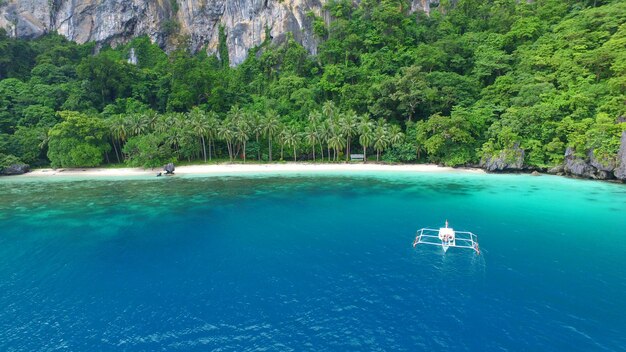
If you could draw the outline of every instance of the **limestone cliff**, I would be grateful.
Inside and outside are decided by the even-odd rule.
[[[519,144],[515,144],[512,148],[500,151],[498,154],[490,156],[486,156],[481,159],[479,166],[490,172],[503,172],[520,171],[524,169],[524,165],[525,151],[520,148]]]
[[[216,53],[219,41],[219,25],[224,26],[231,64],[241,63],[245,58],[249,49],[262,43],[268,32],[274,41],[280,41],[289,32],[312,54],[316,53],[318,43],[312,32],[311,19],[306,15],[310,12],[325,17],[323,6],[328,0],[0,0],[0,27],[5,28],[10,35],[23,38],[33,38],[49,32],[55,31],[71,40],[81,43],[89,41],[113,44],[122,43],[140,35],[147,35],[162,47],[171,48],[174,44],[171,37],[188,38],[192,49],[196,51],[205,47],[209,53]],[[413,0],[411,10],[429,12],[431,5],[438,4],[439,0]]]
[[[617,158],[617,166],[614,171],[615,176],[619,179],[626,182],[626,131],[623,131],[621,137],[621,142],[620,147]]]

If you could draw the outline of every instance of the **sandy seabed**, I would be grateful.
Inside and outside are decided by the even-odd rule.
[[[298,163],[251,164],[221,164],[180,166],[175,169],[175,175],[227,174],[256,173],[279,173],[318,172],[335,172],[360,171],[373,172],[377,171],[396,172],[457,172],[484,173],[482,169],[464,168],[458,169],[429,164],[407,165],[365,164],[332,164]],[[96,177],[100,176],[113,177],[118,176],[122,177],[135,176],[151,176],[163,171],[159,168],[152,169],[134,168],[77,168],[73,169],[37,169],[18,177],[43,177],[66,176]]]

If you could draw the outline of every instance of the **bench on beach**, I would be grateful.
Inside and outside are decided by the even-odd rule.
[[[364,161],[364,154],[350,154],[350,160],[353,161]]]

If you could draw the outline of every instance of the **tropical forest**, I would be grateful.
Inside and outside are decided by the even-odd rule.
[[[325,5],[326,17],[308,13],[319,48],[312,55],[289,34],[280,43],[269,39],[251,50],[243,63],[231,66],[224,40],[228,34],[222,30],[219,51],[209,56],[207,50],[191,51],[184,36],[174,38],[178,49],[165,51],[144,35],[121,45],[76,44],[53,32],[36,39],[16,39],[0,30],[0,167],[21,161],[34,167],[159,166],[169,162],[181,163],[298,161],[321,162],[345,162],[353,154],[363,154],[367,162],[404,163],[434,163],[449,166],[474,166],[489,158],[523,151],[523,168],[542,170],[563,164],[567,149],[581,157],[591,154],[607,163],[615,162],[626,122],[626,1],[594,0],[482,1],[476,0],[442,1],[428,13],[412,12],[408,0],[332,0]]]

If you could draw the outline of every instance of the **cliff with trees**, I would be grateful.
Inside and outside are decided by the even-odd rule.
[[[89,166],[110,163],[151,166],[174,160],[209,161],[215,158],[233,160],[343,160],[357,149],[371,160],[390,162],[432,162],[452,166],[479,165],[496,170],[539,169],[575,173],[589,166],[581,177],[614,178],[623,164],[620,139],[626,126],[626,3],[619,1],[538,1],[532,2],[467,0],[430,6],[430,13],[414,12],[409,1],[332,1],[323,6],[328,19],[311,12],[307,13],[317,45],[315,56],[288,32],[280,42],[273,41],[270,34],[236,66],[229,65],[228,32],[222,31],[220,55],[207,55],[206,51],[195,52],[186,44],[167,54],[147,36],[141,36],[112,48],[92,43],[78,44],[52,33],[33,40],[16,39],[0,32],[0,154],[32,165]]]

